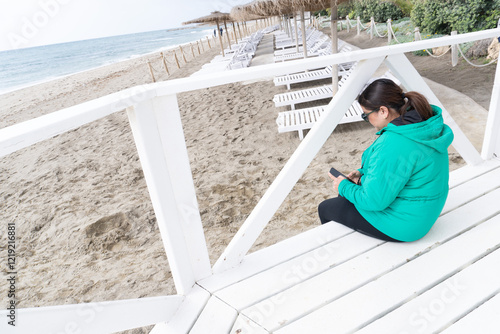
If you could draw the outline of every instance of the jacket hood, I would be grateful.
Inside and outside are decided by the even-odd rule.
[[[434,115],[430,118],[424,121],[418,123],[402,125],[397,126],[391,123],[376,133],[381,136],[384,132],[393,133],[403,136],[413,141],[434,149],[439,152],[447,151],[448,147],[452,143],[454,136],[450,127],[443,123],[442,111],[438,106],[431,105]]]

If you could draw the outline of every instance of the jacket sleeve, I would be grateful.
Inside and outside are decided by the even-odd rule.
[[[398,152],[397,148],[380,145],[378,149],[373,151],[370,160],[369,166],[363,169],[363,181],[361,185],[357,185],[345,180],[339,184],[339,194],[351,202],[358,208],[369,211],[381,211],[387,208],[396,198],[407,183],[413,173],[414,163],[408,160],[408,156],[403,152]]]

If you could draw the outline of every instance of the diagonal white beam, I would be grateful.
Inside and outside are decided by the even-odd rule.
[[[365,84],[379,67],[384,58],[378,58],[360,61],[353,73],[327,106],[324,113],[319,122],[317,122],[296,150],[237,233],[214,266],[214,272],[221,272],[236,266],[240,263],[272,217],[321,148],[353,102]]]

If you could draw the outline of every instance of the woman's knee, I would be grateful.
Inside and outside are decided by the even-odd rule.
[[[323,224],[327,222],[332,220],[331,214],[332,208],[332,199],[327,199],[319,204],[318,207],[318,213],[321,223]]]

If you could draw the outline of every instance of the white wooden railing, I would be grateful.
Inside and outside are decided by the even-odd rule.
[[[212,275],[218,275],[240,263],[302,174],[328,138],[364,85],[383,61],[408,90],[421,91],[434,105],[443,106],[405,56],[406,52],[500,36],[500,28],[485,31],[319,57],[174,80],[132,88],[12,126],[0,130],[0,157],[125,109],[127,112],[176,288],[178,295],[171,296],[49,307],[17,309],[18,322],[16,328],[7,324],[7,310],[0,311],[0,333],[107,333],[169,321],[183,314],[175,314],[181,305],[189,304],[189,297],[197,281]],[[326,109],[323,117],[309,132],[213,267],[210,264],[189,163],[176,94],[226,84],[280,75],[352,61],[360,62],[351,78],[335,96]],[[500,70],[497,66],[482,153],[476,150],[444,108],[445,122],[452,127],[455,134],[453,145],[469,165],[473,165],[500,154],[500,137],[497,130],[500,126]]]

